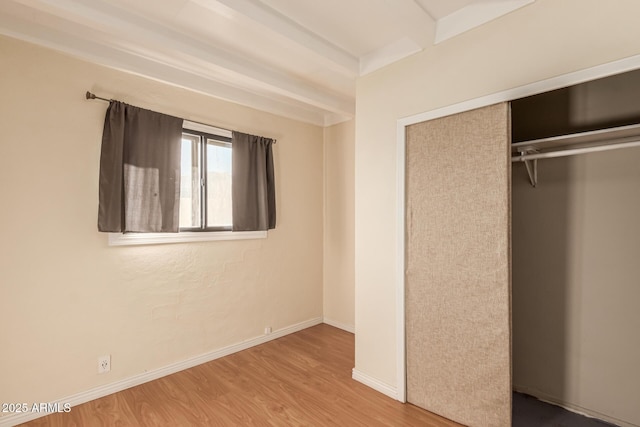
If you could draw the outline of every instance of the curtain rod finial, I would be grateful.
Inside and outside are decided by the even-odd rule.
[[[89,91],[87,91],[85,95],[85,96],[87,100],[92,99],[96,99],[108,102],[111,102],[112,100],[105,98],[97,96]]]

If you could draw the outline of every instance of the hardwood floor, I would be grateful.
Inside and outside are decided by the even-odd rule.
[[[23,424],[23,426],[222,426],[410,426],[447,427],[460,425],[408,404],[402,404],[375,391],[351,379],[351,370],[354,365],[354,337],[350,333],[322,324],[238,353],[75,407],[68,413],[58,413]]]

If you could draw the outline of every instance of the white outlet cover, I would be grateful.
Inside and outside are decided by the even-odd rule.
[[[110,355],[106,355],[104,356],[100,356],[98,359],[98,372],[99,374],[106,373],[110,371],[111,362],[110,359]]]

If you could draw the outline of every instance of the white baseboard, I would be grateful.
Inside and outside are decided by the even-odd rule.
[[[73,407],[138,385],[196,366],[276,339],[322,323],[323,319],[319,317],[283,328],[266,335],[257,336],[232,345],[181,361],[128,378],[72,395],[52,402],[61,405],[68,403]],[[41,417],[49,415],[49,413],[33,412],[26,412],[0,417],[0,427],[11,427]]]
[[[330,319],[331,318],[324,317],[323,319],[323,323],[327,324],[334,327],[338,328],[351,333],[355,335],[355,326],[350,324],[347,324]]]
[[[513,389],[514,391],[532,396],[542,401],[567,410],[587,417],[599,419],[621,427],[640,427],[636,424],[623,420],[589,409],[567,402],[555,397],[539,391],[535,389],[524,386],[519,386],[514,384]]]
[[[367,386],[394,399],[394,400],[398,400],[398,394],[397,389],[370,376],[359,371],[354,368],[352,371],[352,378],[357,381],[362,383]]]

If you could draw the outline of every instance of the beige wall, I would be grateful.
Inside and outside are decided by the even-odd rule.
[[[324,234],[324,317],[326,322],[350,331],[354,330],[354,259],[355,253],[354,244],[355,236],[354,232],[355,222],[354,204],[355,124],[352,120],[340,124],[325,128],[324,133],[325,209]]]
[[[513,165],[513,367],[515,388],[546,399],[567,404],[595,415],[601,414],[619,425],[640,425],[640,377],[639,362],[640,300],[640,264],[638,260],[640,249],[640,148],[629,149],[539,161],[539,186],[534,189],[530,186],[524,164]]]
[[[46,402],[106,384],[262,335],[266,325],[276,330],[322,316],[323,202],[323,129],[84,62],[44,49],[3,37],[0,41],[1,74],[0,99],[0,323],[2,330],[0,358],[0,402]],[[97,232],[98,168],[102,126],[107,103],[84,100],[85,91],[200,122],[276,138],[275,163],[277,184],[278,224],[267,239],[128,247],[107,247],[107,236]],[[112,370],[109,374],[97,375],[97,356],[112,354]]]
[[[396,251],[397,191],[396,120],[412,115],[634,55],[640,54],[640,26],[635,22],[640,10],[640,2],[633,0],[617,0],[605,2],[598,0],[538,0],[532,4],[490,23],[359,79],[357,86],[356,115],[356,256],[355,261],[356,295],[356,370],[394,389],[397,384],[396,365],[396,299],[397,255]]]

